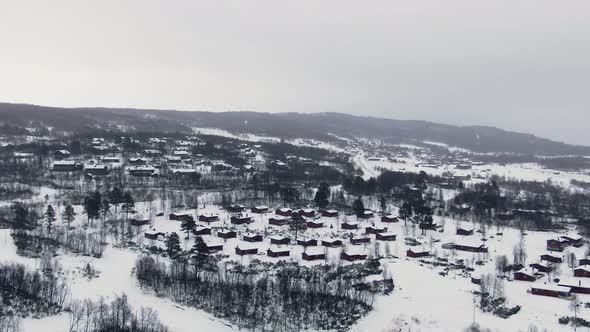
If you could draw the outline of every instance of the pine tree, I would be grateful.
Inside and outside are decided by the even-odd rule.
[[[132,196],[129,192],[125,192],[123,196],[122,203],[122,209],[125,214],[125,221],[127,221],[128,217],[128,215],[134,211],[135,206],[135,202]]]
[[[353,202],[353,210],[355,213],[357,217],[361,217],[364,215],[365,209],[364,204],[360,196]]]
[[[45,217],[49,234],[51,234],[51,230],[54,223],[56,219],[56,216],[54,208],[53,209],[52,205],[48,205],[45,213]]]
[[[71,204],[67,204],[62,214],[62,219],[66,221],[68,226],[68,230],[70,228],[71,222],[73,222],[76,214],[74,209]]]
[[[404,225],[407,225],[407,220],[412,217],[412,215],[413,213],[411,204],[408,202],[404,202],[399,210],[399,214],[400,216],[404,221]]]
[[[171,258],[175,258],[178,253],[182,250],[180,244],[180,240],[178,235],[176,232],[172,232],[174,233],[169,234],[165,241],[167,255]]]
[[[329,185],[325,182],[321,182],[316,192],[314,199],[315,204],[321,209],[322,209],[328,206],[329,202],[330,194],[330,189]]]
[[[304,218],[298,214],[294,214],[290,221],[289,226],[290,230],[295,232],[295,239],[297,239],[298,235],[299,232],[303,232],[307,229],[307,225]]]
[[[106,218],[106,216],[110,210],[111,205],[108,199],[103,199],[100,207],[100,211],[102,215],[103,220],[103,224],[105,222]]]
[[[181,223],[181,230],[185,232],[186,232],[186,238],[188,239],[191,232],[193,232],[193,234],[196,230],[196,221],[192,218],[184,218]]]
[[[100,193],[96,191],[93,195],[89,196],[87,196],[84,200],[83,207],[84,205],[84,211],[87,215],[88,219],[92,227],[92,220],[99,217],[101,201]]]
[[[123,194],[119,188],[115,187],[109,194],[109,199],[111,204],[114,205],[115,209],[115,215],[117,215],[117,206],[123,202]]]

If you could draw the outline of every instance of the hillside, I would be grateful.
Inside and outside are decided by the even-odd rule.
[[[357,116],[339,113],[317,113],[313,114],[291,113],[229,112],[191,112],[164,110],[108,108],[62,108],[20,104],[0,103],[0,122],[21,127],[34,127],[41,124],[63,131],[81,133],[89,133],[95,130],[126,130],[156,132],[190,132],[192,127],[203,127],[223,129],[235,133],[250,133],[287,138],[311,138],[325,140],[334,140],[333,136],[375,138],[394,143],[411,143],[417,141],[434,141],[483,153],[492,152],[550,155],[590,155],[590,147],[571,145],[553,141],[528,134],[507,131],[492,127],[480,126],[455,126],[422,121],[388,119]]]

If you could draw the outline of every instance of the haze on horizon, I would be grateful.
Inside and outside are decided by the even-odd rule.
[[[475,2],[470,0],[428,1],[379,1],[365,2],[342,0],[310,1],[198,1],[106,0],[95,2],[68,0],[40,1],[0,1],[0,37],[2,44],[0,55],[0,101],[71,107],[82,106],[100,106],[220,111],[245,110],[268,112],[321,112],[330,111],[391,118],[424,120],[462,125],[490,125],[576,144],[590,145],[590,131],[586,129],[590,116],[590,18],[590,2],[579,0],[565,2],[541,0]]]

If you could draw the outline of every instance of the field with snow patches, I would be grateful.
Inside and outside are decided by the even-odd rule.
[[[377,296],[374,310],[355,325],[351,331],[458,331],[468,326],[473,320],[473,291],[479,288],[470,282],[469,275],[452,272],[445,276],[440,275],[442,268],[421,263],[418,259],[406,257],[407,246],[403,239],[405,234],[416,237],[422,244],[414,248],[429,250],[440,257],[464,259],[467,265],[476,268],[476,274],[494,272],[494,257],[503,253],[511,258],[513,246],[519,241],[520,233],[514,228],[488,229],[488,239],[485,243],[490,254],[476,254],[442,249],[441,244],[449,242],[478,241],[483,235],[459,236],[454,234],[459,221],[435,216],[435,223],[444,223],[444,232],[431,231],[425,236],[420,235],[420,229],[404,229],[404,223],[381,223],[378,218],[360,220],[359,231],[342,231],[338,225],[345,221],[356,221],[356,217],[340,215],[336,218],[322,217],[324,228],[307,230],[306,236],[319,239],[336,238],[345,240],[346,248],[354,247],[346,240],[352,235],[360,235],[367,226],[384,226],[397,235],[397,240],[393,242],[376,241],[372,234],[370,244],[355,246],[372,256],[375,250],[375,243],[379,242],[379,254],[385,257],[382,261],[393,277],[396,288],[390,296]],[[72,299],[96,299],[100,297],[110,298],[126,292],[133,307],[146,306],[157,310],[163,323],[175,331],[196,331],[195,326],[204,327],[206,331],[231,331],[235,329],[224,322],[206,313],[159,298],[140,289],[133,275],[133,268],[138,252],[108,246],[101,259],[63,255],[57,257],[64,271],[64,276],[70,280]],[[475,320],[483,326],[496,331],[512,331],[525,330],[532,324],[554,331],[565,331],[571,329],[557,324],[558,317],[570,315],[568,300],[536,296],[527,293],[531,283],[517,281],[504,281],[508,305],[521,305],[523,310],[506,320],[475,310]],[[210,224],[213,229],[228,228],[237,230],[239,234],[255,232],[265,235],[264,242],[253,244],[263,253],[271,246],[267,237],[273,235],[283,235],[293,238],[293,233],[285,226],[268,226],[268,218],[274,216],[274,212],[262,215],[254,214],[254,222],[249,225],[234,226],[229,223],[230,214],[214,205],[185,211],[193,216],[218,214],[221,220]],[[150,228],[163,232],[179,232],[185,249],[190,249],[194,240],[193,234],[188,241],[180,230],[180,222],[167,220],[169,209],[163,217],[155,217],[150,226],[143,226],[133,241],[143,246],[163,246],[163,241],[146,239],[142,232]],[[8,230],[0,230],[0,259],[4,262],[19,262],[38,269],[41,260],[18,256]],[[23,321],[24,331],[63,331],[69,316],[63,312],[61,315],[39,319],[28,318]],[[539,255],[545,253],[545,241],[558,235],[539,232],[528,232],[525,239],[529,263],[538,260]],[[222,240],[213,235],[204,235],[205,242],[222,242],[227,259],[238,260],[245,264],[253,257],[265,261],[275,261],[279,259],[261,255],[240,257],[235,254],[235,246],[246,243],[239,239]],[[291,256],[283,259],[293,260],[303,264],[326,264],[324,261],[308,262],[301,259],[303,247],[295,245],[283,245],[291,250]],[[90,261],[100,272],[99,278],[87,280],[77,272]],[[351,264],[338,259],[342,248],[329,248],[327,261],[331,263]],[[149,204],[137,203],[137,210],[140,215],[149,215]],[[560,277],[567,278],[573,276],[571,271],[563,262]],[[76,206],[79,224],[85,222],[80,206]],[[582,257],[587,247],[573,248],[578,257]],[[590,295],[580,295],[581,302],[590,302]],[[474,266],[475,260],[484,260],[484,266]],[[590,315],[590,309],[581,309],[580,315]],[[535,283],[549,283],[546,277]],[[495,234],[499,231],[504,233],[500,236]]]

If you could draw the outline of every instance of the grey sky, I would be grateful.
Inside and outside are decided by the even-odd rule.
[[[447,123],[493,125],[569,142],[590,145],[590,92],[590,1],[523,0],[463,1],[348,1],[344,0],[248,1],[151,1],[147,0],[53,1],[0,0],[0,100],[58,106],[115,106],[218,111],[235,110],[319,112],[334,111],[406,119],[421,119]]]

